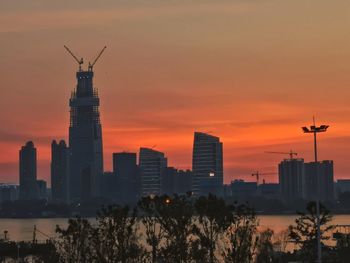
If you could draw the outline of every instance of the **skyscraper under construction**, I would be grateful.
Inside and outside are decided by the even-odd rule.
[[[80,61],[66,48],[76,60],[79,64],[79,70],[76,74],[77,84],[76,88],[72,93],[69,104],[70,108],[69,142],[70,154],[70,202],[85,201],[99,196],[100,178],[103,172],[103,158],[102,129],[100,120],[99,105],[100,103],[97,91],[93,85],[93,66],[102,53],[104,48],[100,53],[94,63],[90,64],[87,71],[81,70],[82,58]]]

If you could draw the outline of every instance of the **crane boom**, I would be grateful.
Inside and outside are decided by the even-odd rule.
[[[259,180],[261,175],[274,175],[278,174],[273,172],[267,173],[260,173],[259,171],[255,171],[257,172],[251,174],[251,176],[255,176],[256,177],[257,185],[259,185]]]
[[[82,58],[79,60],[73,53],[65,44],[64,47],[67,51],[76,61],[79,65],[79,71],[81,71],[81,66],[84,62],[83,63],[83,58]]]
[[[294,153],[291,149],[289,152],[279,152],[267,151],[264,153],[275,154],[286,154],[290,155],[290,159],[294,159],[294,155],[296,156],[299,154],[295,152]]]
[[[94,63],[90,63],[89,61],[89,71],[92,71],[93,67],[98,60],[101,56],[104,51],[107,47],[105,45],[101,51],[100,51],[98,55],[93,62]]]

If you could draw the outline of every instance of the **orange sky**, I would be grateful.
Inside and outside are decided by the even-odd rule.
[[[50,145],[52,139],[67,139],[69,114],[68,100],[75,85],[75,73],[77,66],[62,46],[66,43],[78,56],[90,61],[105,44],[109,48],[95,67],[95,84],[99,89],[103,129],[105,169],[111,170],[111,153],[125,150],[137,151],[140,146],[152,147],[165,152],[171,165],[181,168],[190,168],[194,130],[208,132],[221,137],[224,144],[225,183],[237,178],[254,179],[249,175],[255,170],[266,172],[276,171],[278,162],[285,156],[264,154],[264,151],[288,151],[292,149],[308,161],[312,161],[312,137],[302,134],[300,127],[311,123],[313,114],[321,122],[331,126],[328,132],[319,138],[320,159],[334,159],[336,178],[349,178],[348,150],[350,146],[350,21],[349,16],[350,2],[343,0],[288,0],[284,1],[234,0],[182,0],[174,1],[152,0],[59,1],[31,0],[22,1],[2,0],[0,4],[0,148],[0,182],[18,182],[18,151],[26,140],[33,140],[38,149],[38,178],[49,179]],[[268,176],[267,181],[276,181],[276,176]]]

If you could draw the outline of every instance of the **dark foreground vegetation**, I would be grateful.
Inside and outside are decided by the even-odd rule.
[[[136,209],[131,209],[127,206],[110,205],[102,208],[98,213],[94,224],[82,218],[69,219],[68,227],[64,229],[57,226],[58,237],[49,241],[45,244],[22,244],[22,246],[28,245],[28,252],[18,256],[17,243],[3,241],[0,250],[1,259],[23,257],[30,254],[31,258],[39,262],[94,262],[111,263],[152,262],[187,263],[198,262],[203,263],[226,262],[239,263],[298,262],[316,262],[316,227],[315,204],[310,202],[304,212],[300,213],[294,225],[282,233],[274,233],[269,229],[260,229],[258,220],[252,208],[245,204],[239,204],[227,205],[224,200],[212,195],[195,199],[190,196],[165,196],[141,199]],[[323,251],[323,262],[349,262],[350,254],[350,235],[337,233],[337,241],[335,246],[326,245],[335,229],[331,224],[332,217],[325,207],[321,205],[321,215]],[[286,247],[291,245],[292,249]]]

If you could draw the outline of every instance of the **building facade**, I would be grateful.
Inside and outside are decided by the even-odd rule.
[[[305,200],[317,200],[318,197],[320,201],[331,201],[335,200],[334,189],[333,161],[325,160],[325,161],[314,163],[316,162],[305,163],[305,175],[303,181],[303,195]]]
[[[92,70],[80,71],[76,72],[77,82],[76,88],[72,93],[70,101],[70,118],[69,137],[70,159],[70,181],[69,179],[70,198],[72,202],[92,199],[99,196],[100,182],[100,178],[103,172],[103,158],[102,129],[100,119],[99,107],[100,103],[97,91],[93,86],[93,77],[94,75]]]
[[[194,174],[193,183],[193,192],[195,196],[206,195],[209,193],[220,195],[222,194],[223,182],[223,145],[219,138],[211,135],[200,132],[195,132],[194,135],[193,153],[192,164],[193,176]]]
[[[284,202],[289,203],[299,200],[303,198],[303,189],[304,167],[304,159],[285,159],[280,163],[278,167],[279,173],[279,180],[280,190],[281,196]]]
[[[120,201],[124,203],[135,203],[139,199],[140,195],[140,178],[139,171],[137,163],[137,153],[122,152],[120,153],[113,153],[113,171],[114,175],[118,177],[121,185],[121,191],[120,195],[121,199]]]
[[[160,195],[161,193],[162,177],[167,166],[167,159],[164,154],[164,153],[147,148],[140,148],[139,160],[139,164],[141,176],[141,195],[143,196],[156,195]]]
[[[69,149],[66,144],[64,140],[62,140],[58,143],[54,140],[51,145],[51,193],[53,202],[62,203],[68,203],[69,201],[69,156]]]
[[[37,152],[32,141],[28,141],[24,147],[23,145],[19,153],[19,160],[20,194],[20,200],[32,200],[37,199],[38,190],[37,187]]]

